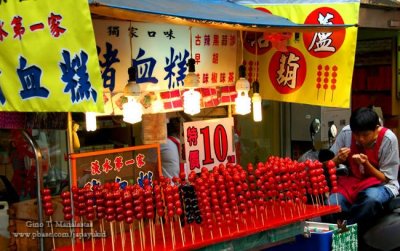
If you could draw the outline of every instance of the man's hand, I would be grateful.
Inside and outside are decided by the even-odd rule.
[[[352,157],[358,165],[359,164],[364,164],[368,163],[368,156],[364,154],[354,154]]]
[[[367,155],[363,154],[354,154],[352,157],[357,164],[360,165],[360,170],[363,174],[367,176],[373,176],[382,181],[383,182],[387,182],[387,178],[386,177],[380,170],[376,168],[370,163]],[[361,171],[362,169],[365,171]]]
[[[336,158],[336,161],[334,161],[338,164],[340,164],[346,161],[350,153],[350,148],[344,147],[342,148],[341,148],[335,158]]]

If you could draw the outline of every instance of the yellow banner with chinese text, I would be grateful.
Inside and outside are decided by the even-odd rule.
[[[256,73],[260,84],[260,95],[265,99],[322,106],[349,108],[350,104],[351,88],[357,37],[357,27],[359,8],[359,2],[348,3],[312,4],[277,4],[269,5],[263,4],[248,6],[266,12],[285,17],[296,23],[302,24],[331,25],[355,25],[350,27],[331,32],[307,32],[296,34],[282,33],[245,34],[244,45],[246,49],[245,58],[247,62],[246,67],[251,74]]]
[[[0,1],[0,111],[39,112],[68,112],[103,111],[103,89],[92,23],[87,0],[65,1],[29,1]]]

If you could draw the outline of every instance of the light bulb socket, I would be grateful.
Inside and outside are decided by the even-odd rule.
[[[187,88],[195,88],[199,87],[200,81],[198,76],[196,75],[195,70],[195,60],[192,58],[191,57],[188,61],[187,66],[188,64],[188,75],[187,73],[183,81],[184,83],[184,87]]]
[[[192,58],[191,57],[188,61],[188,70],[189,72],[193,72],[194,74],[195,70],[195,60]]]
[[[259,89],[259,83],[256,79],[252,84],[252,87],[253,93],[259,93],[260,92]]]
[[[136,67],[132,65],[132,66],[128,68],[128,75],[129,77],[128,82],[136,82],[137,76],[137,71]]]
[[[246,69],[244,65],[243,64],[239,66],[239,78],[245,78],[246,76]]]

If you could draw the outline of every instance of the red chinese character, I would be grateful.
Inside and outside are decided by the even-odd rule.
[[[50,27],[51,34],[55,37],[59,37],[60,35],[66,31],[66,29],[62,27],[60,27],[61,19],[62,21],[62,16],[60,15],[56,15],[52,13],[51,14],[49,18],[48,16],[48,23]]]
[[[219,54],[217,53],[213,53],[212,58],[212,63],[214,64],[218,64],[219,58]]]
[[[204,35],[204,46],[210,46],[210,35]]]
[[[100,165],[98,160],[97,160],[93,162],[91,162],[91,175],[97,175],[101,174]]]
[[[44,29],[44,24],[42,23],[36,23],[38,24],[34,24],[30,26],[30,30],[33,31],[40,30]]]
[[[209,82],[209,74],[207,73],[203,73],[203,79],[202,83],[206,83],[205,84]]]
[[[228,38],[227,35],[222,35],[221,41],[221,45],[223,46],[227,46],[228,42]]]
[[[211,78],[211,82],[214,84],[218,82],[218,73],[214,72],[212,72]]]
[[[201,57],[200,53],[195,53],[195,60],[196,64],[199,64],[200,62]]]
[[[119,173],[122,168],[124,164],[123,159],[123,157],[121,156],[119,156],[115,158],[114,161],[115,166],[114,170],[118,171]]]
[[[219,35],[218,34],[214,34],[213,39],[213,46],[219,46]]]
[[[127,166],[135,164],[135,160],[134,159],[130,159],[125,161],[125,165]]]
[[[201,38],[203,38],[199,35],[196,35],[195,38],[195,44],[196,46],[200,46],[201,44]]]
[[[8,34],[6,31],[5,32],[3,28],[4,22],[0,21],[0,41],[4,41],[2,40],[9,35]]]
[[[200,169],[199,152],[199,150],[194,150],[189,152],[189,161],[190,169],[192,170],[196,168]]]
[[[107,158],[106,157],[105,161],[102,166],[103,170],[103,172],[107,173],[113,169],[112,165],[110,164],[111,162],[111,160]]]
[[[220,73],[220,83],[225,83],[226,81],[226,74],[224,73]]]
[[[197,144],[198,135],[197,128],[195,127],[188,127],[187,130],[187,140],[189,144],[189,146],[196,146]]]
[[[25,32],[25,28],[22,25],[22,17],[18,16],[15,16],[12,21],[11,24],[13,26],[14,34],[13,38],[19,37],[20,41],[22,37],[22,36]]]
[[[232,82],[230,83],[234,82],[235,76],[234,77],[234,72],[229,72],[228,75],[228,82]]]
[[[144,160],[145,156],[146,155],[140,154],[139,153],[136,157],[136,159],[137,167],[140,168],[142,167],[146,164]]]

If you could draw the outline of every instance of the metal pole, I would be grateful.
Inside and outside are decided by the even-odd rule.
[[[73,187],[72,180],[72,163],[71,159],[69,155],[73,153],[74,151],[73,143],[72,120],[72,116],[71,112],[68,112],[68,122],[67,135],[68,155],[67,153],[68,161],[69,181],[70,192],[71,190],[72,192],[72,185]],[[72,214],[73,216],[71,220],[71,222],[72,226],[76,226],[75,225],[75,220],[74,215],[75,217],[74,208],[74,203],[71,203]],[[71,232],[72,250],[74,250],[75,242],[74,234],[75,233]],[[71,202],[73,202],[73,195],[71,191],[70,196]],[[71,231],[73,231],[74,227],[71,227]]]
[[[40,248],[41,251],[44,251],[44,233],[43,228],[44,226],[43,219],[42,204],[41,191],[43,187],[42,180],[42,168],[41,163],[42,159],[42,155],[40,151],[40,147],[38,146],[36,142],[26,131],[22,130],[21,133],[31,146],[34,152],[35,156],[36,171],[37,189],[37,203],[39,227],[39,233],[40,235],[38,239]]]

